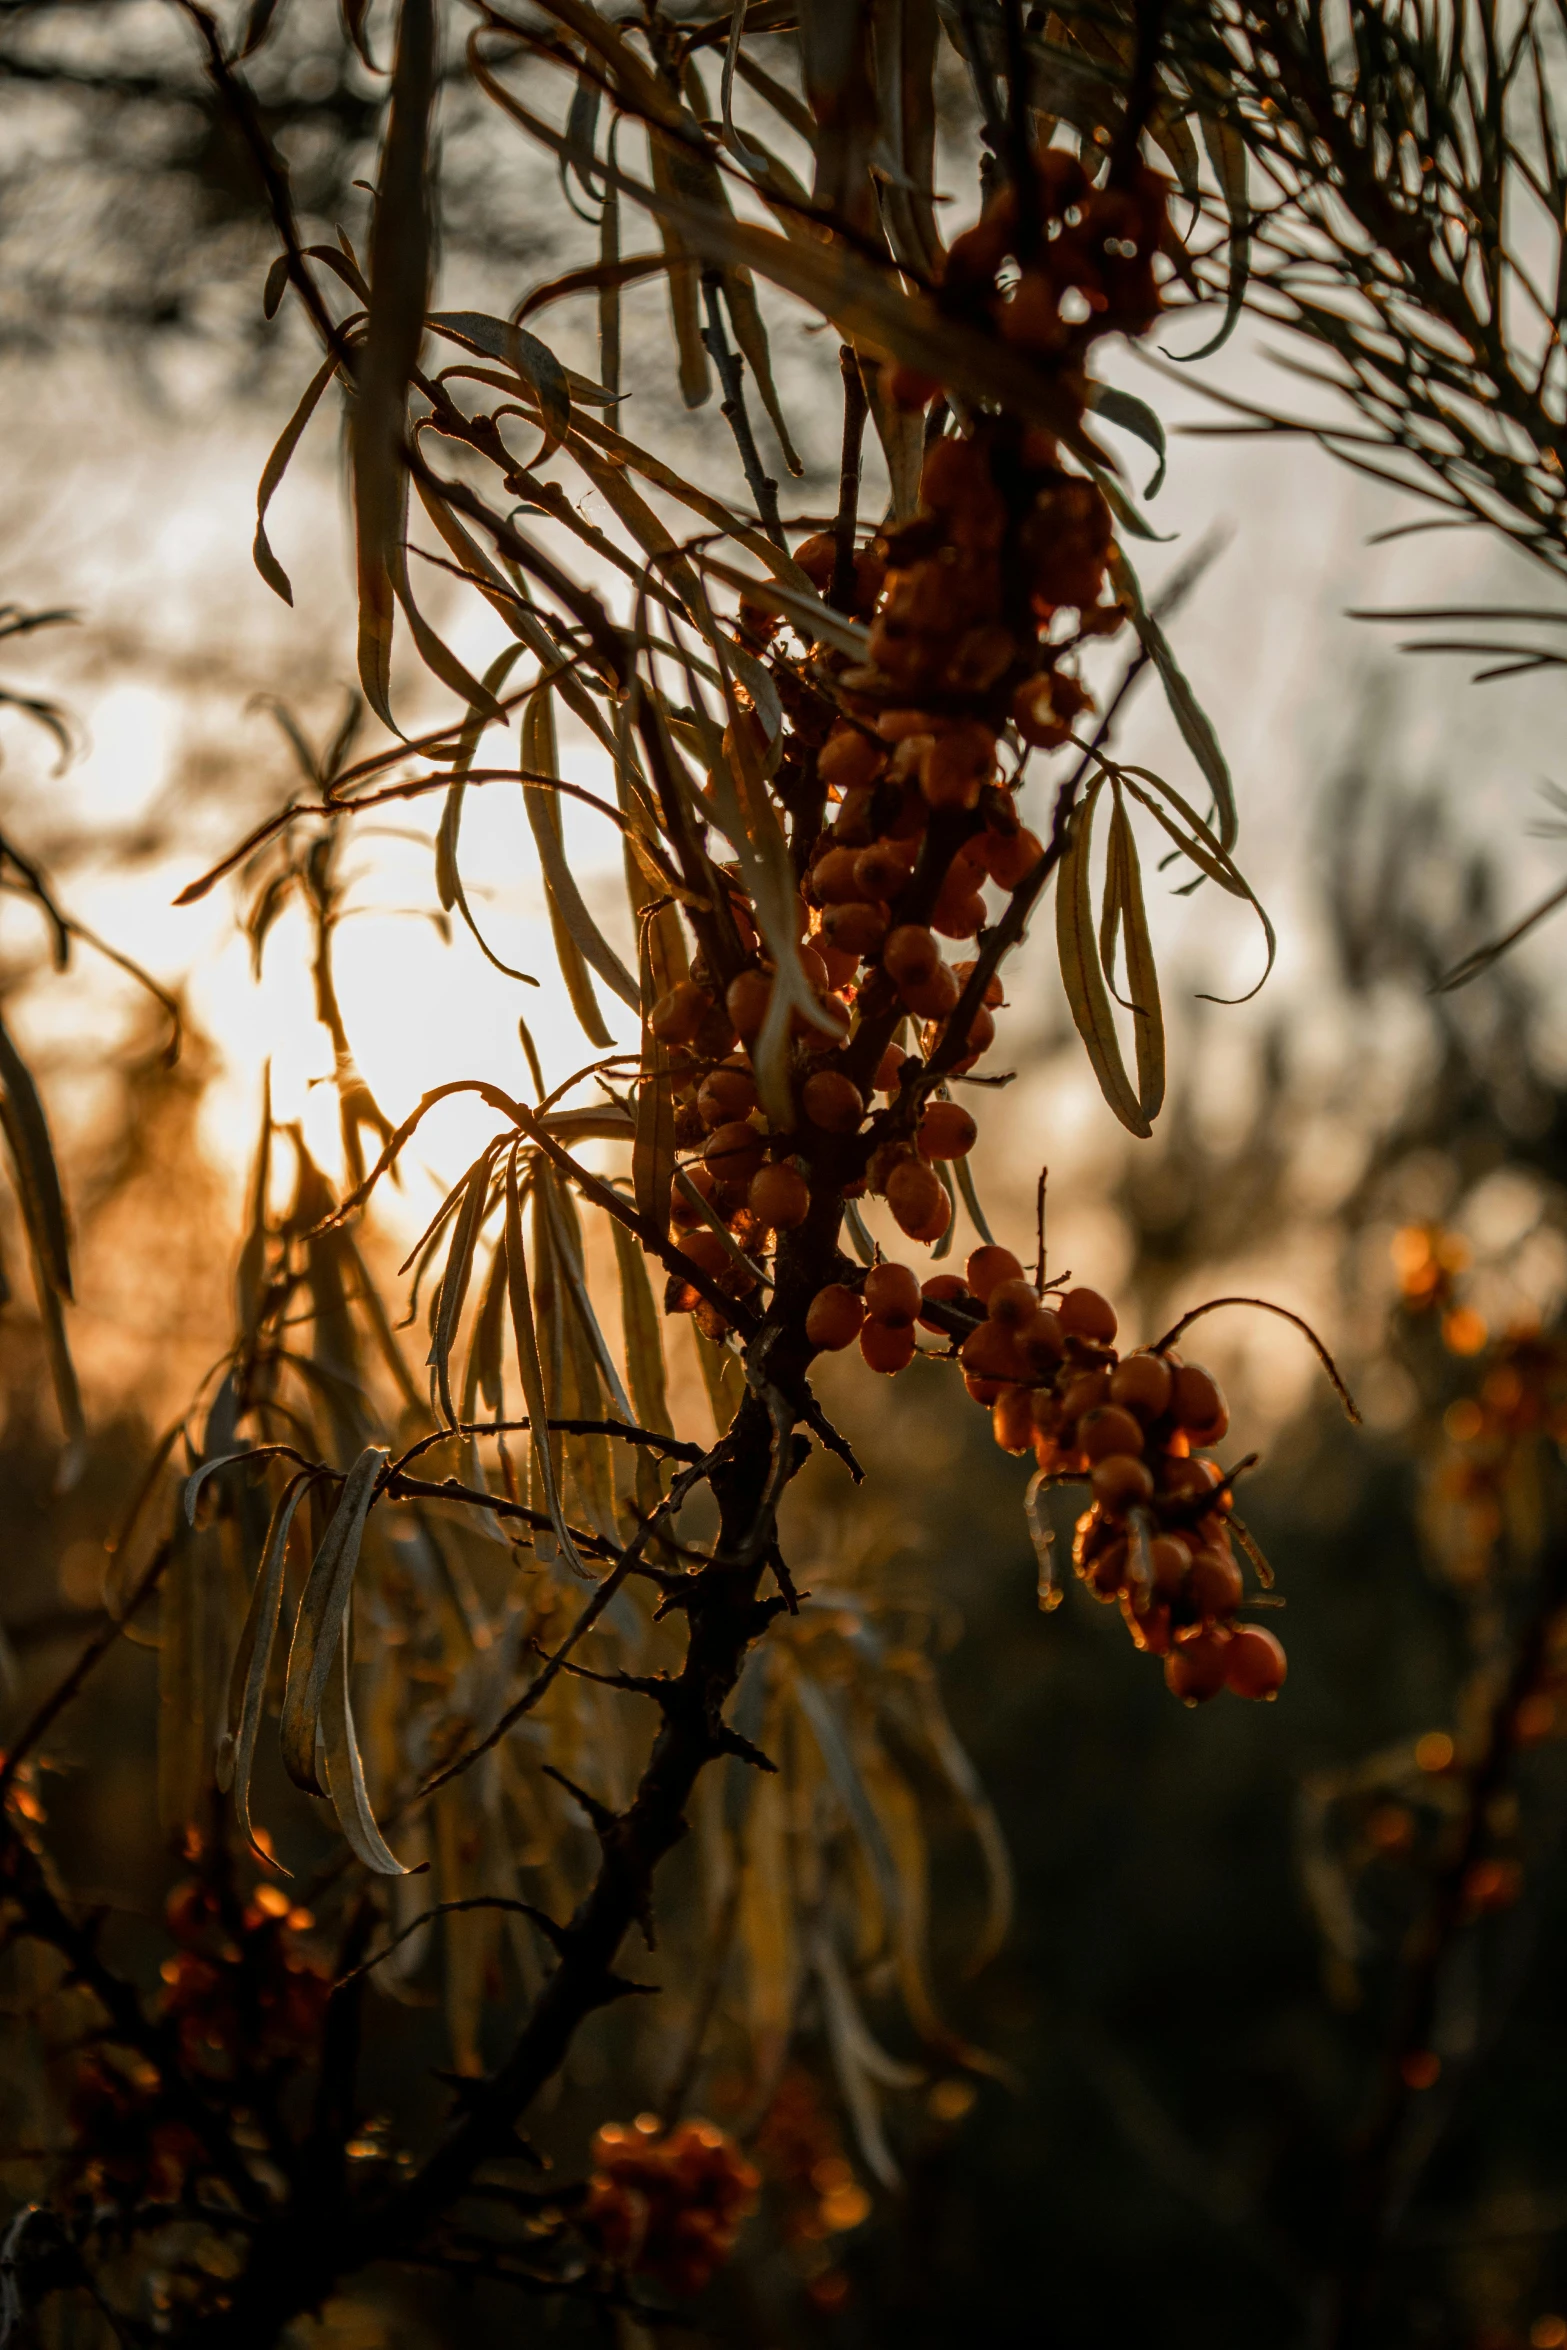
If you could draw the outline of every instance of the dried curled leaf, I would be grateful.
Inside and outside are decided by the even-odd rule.
[[[347,1630],[348,1607],[366,1522],[380,1476],[389,1456],[384,1446],[366,1446],[345,1476],[334,1512],[324,1532],[303,1593],[290,1648],[280,1728],[281,1755],[290,1779],[307,1793],[326,1794],[316,1770],[317,1738],[331,1670]]]

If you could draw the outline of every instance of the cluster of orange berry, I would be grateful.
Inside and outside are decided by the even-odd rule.
[[[631,2125],[606,2123],[594,2136],[588,2193],[578,2213],[580,2225],[610,2261],[684,2296],[700,2291],[733,2249],[742,2223],[756,2204],[761,2178],[727,2133],[707,2121],[686,2121],[667,2131],[656,2116],[642,2115]]]
[[[316,2044],[330,1988],[329,1977],[301,1946],[301,1936],[315,1921],[271,1883],[260,1883],[236,1915],[229,1915],[217,1890],[199,1878],[179,1884],[169,1896],[165,1917],[176,1950],[163,1964],[162,2012],[178,2035],[182,2053],[193,2069],[223,2070],[241,2050],[250,2067],[282,2068],[301,2060]]]
[[[916,1323],[955,1339],[968,1393],[991,1408],[996,1441],[1010,1454],[1033,1452],[1041,1473],[1053,1480],[1086,1479],[1094,1497],[1075,1528],[1074,1567],[1096,1598],[1119,1603],[1136,1646],[1163,1659],[1167,1684],[1184,1700],[1201,1703],[1226,1687],[1245,1697],[1272,1698],[1285,1680],[1285,1651],[1271,1632],[1235,1621],[1245,1590],[1229,1529],[1230,1495],[1218,1465],[1200,1454],[1226,1434],[1229,1413],[1211,1375],[1168,1351],[1116,1354],[1116,1312],[1098,1292],[1081,1286],[1059,1295],[1035,1287],[1010,1249],[988,1244],[971,1253],[963,1276],[939,1275],[922,1282],[907,1265],[878,1264],[857,1287],[836,1282],[819,1291],[807,1314],[807,1335],[820,1349],[846,1348],[856,1337],[871,1368],[894,1373],[914,1358]]]
[[[812,1167],[823,1144],[860,1134],[873,1092],[897,1095],[920,1070],[901,1042],[911,1019],[927,1059],[974,966],[947,960],[942,941],[973,941],[988,921],[986,886],[1013,891],[1039,862],[1042,843],[1021,822],[999,758],[1007,732],[1024,747],[1059,748],[1092,700],[1073,667],[1080,646],[1123,625],[1123,605],[1104,598],[1113,518],[1096,482],[1062,467],[1057,436],[999,415],[935,436],[924,454],[917,514],[855,555],[847,603],[871,627],[864,663],[820,643],[812,652],[816,691],[800,709],[789,759],[815,758],[815,801],[828,820],[801,857],[797,930],[803,967],[828,1025],[796,1022],[793,1125],[775,1133],[761,1112],[749,1053],[765,1022],[774,980],[748,907],[738,891],[730,909],[748,965],[721,990],[701,957],[649,1014],[654,1035],[687,1058],[676,1081],[676,1144],[698,1155],[677,1177],[671,1216],[690,1256],[729,1294],[745,1295],[757,1278],[744,1262],[810,1214]],[[1165,233],[1165,183],[1142,171],[1125,187],[1095,189],[1075,159],[1051,150],[1038,156],[1035,216],[1026,223],[1010,190],[952,247],[940,298],[949,310],[1025,346],[1056,369],[1064,412],[1081,419],[1088,393],[1080,362],[1097,335],[1145,330],[1159,307],[1152,260]],[[866,1144],[863,1171],[835,1169],[839,1189],[882,1195],[909,1238],[934,1243],[950,1224],[952,1201],[934,1162],[964,1156],[975,1139],[969,1114],[944,1098],[927,1103],[919,1127]],[[948,1075],[966,1075],[992,1043],[1001,985],[994,978],[943,1059]],[[873,1073],[851,1049],[864,1011],[899,1025]],[[800,544],[796,560],[826,593],[839,566],[836,541],[822,534]],[[719,1336],[725,1317],[677,1280],[667,1300]],[[894,396],[921,405],[939,387],[892,370]],[[792,711],[800,686],[786,662],[777,683]],[[764,639],[779,625],[747,606],[745,623]],[[691,1188],[739,1246],[740,1256],[706,1222]],[[1009,288],[997,281],[1009,255],[1021,271]]]

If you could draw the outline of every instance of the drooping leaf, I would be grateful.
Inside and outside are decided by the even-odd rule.
[[[1087,795],[1072,823],[1068,845],[1060,861],[1057,876],[1057,940],[1061,972],[1072,1014],[1105,1100],[1129,1131],[1145,1139],[1152,1133],[1128,1079],[1096,948],[1091,895],[1090,849],[1092,819],[1098,787]]]
[[[1120,791],[1116,788],[1109,832],[1104,931],[1109,952],[1100,955],[1106,981],[1114,988],[1114,933],[1119,930],[1124,948],[1133,1032],[1138,1101],[1141,1114],[1151,1124],[1162,1106],[1165,1086],[1165,1039],[1158,979],[1146,914],[1136,842]]]
[[[345,1632],[348,1605],[367,1519],[379,1477],[389,1457],[384,1447],[367,1445],[347,1473],[306,1582],[290,1647],[280,1729],[281,1756],[290,1779],[307,1793],[325,1794],[316,1770],[317,1739],[330,1672]]]
[[[328,1674],[321,1712],[328,1794],[349,1846],[362,1865],[378,1876],[398,1877],[409,1873],[384,1841],[370,1806],[353,1714],[349,1686],[351,1607],[346,1607],[337,1647],[337,1669]]]
[[[550,687],[540,686],[526,704],[522,728],[523,797],[543,871],[557,959],[577,1019],[590,1040],[603,1050],[612,1049],[614,1040],[601,1011],[589,975],[589,964],[633,1011],[639,1006],[637,987],[590,917],[566,858],[558,794],[527,779],[529,773],[557,777],[559,770]]]
[[[232,1786],[236,1820],[247,1841],[260,1853],[251,1820],[250,1786],[266,1688],[280,1613],[289,1537],[297,1509],[313,1482],[313,1472],[304,1469],[289,1480],[274,1506],[231,1674],[229,1698],[229,1752],[220,1759],[219,1787]]]
[[[1141,493],[1149,500],[1157,495],[1164,481],[1166,469],[1166,438],[1163,425],[1156,412],[1143,400],[1115,386],[1090,380],[1086,388],[1086,403],[1090,411],[1101,416],[1109,423],[1135,436],[1154,452],[1157,460],[1156,470]]]
[[[64,1300],[73,1296],[68,1219],[48,1122],[34,1081],[6,1026],[0,1020],[0,1110],[25,1221],[40,1276]]]
[[[1242,313],[1249,276],[1251,232],[1246,145],[1238,130],[1216,111],[1199,106],[1197,130],[1220,187],[1229,220],[1229,271],[1224,315],[1214,336],[1196,351],[1174,355],[1189,363],[1212,355],[1229,339]]]
[[[660,1322],[643,1251],[635,1236],[618,1218],[609,1219],[617,1260],[628,1381],[638,1424],[650,1430],[672,1435]]]
[[[575,1572],[586,1579],[592,1579],[572,1540],[561,1506],[548,1433],[549,1409],[535,1323],[524,1232],[517,1146],[512,1146],[507,1159],[505,1232],[508,1288],[520,1382],[532,1431],[530,1461],[558,1543]]]
[[[316,373],[269,456],[258,484],[256,525],[252,558],[260,575],[286,605],[293,606],[292,583],[273,552],[265,528],[266,513],[310,419],[336,369],[336,356],[329,358]]]
[[[401,0],[388,124],[378,179],[370,251],[371,298],[353,405],[352,446],[359,608],[359,673],[370,708],[395,732],[389,700],[395,574],[405,533],[407,396],[422,339],[431,261],[429,137],[436,73],[434,0]]]
[[[452,1235],[442,1279],[432,1304],[431,1342],[427,1361],[435,1373],[440,1408],[449,1427],[457,1424],[450,1383],[450,1357],[470,1281],[473,1259],[489,1200],[491,1168],[497,1145],[490,1145],[481,1154],[464,1179],[460,1202],[452,1222]]]
[[[1110,554],[1111,581],[1129,609],[1139,640],[1157,669],[1170,707],[1182,735],[1213,795],[1219,847],[1228,855],[1238,838],[1238,816],[1230,773],[1213,725],[1200,705],[1175,656],[1159,620],[1147,607],[1134,570],[1122,548],[1115,546]]]

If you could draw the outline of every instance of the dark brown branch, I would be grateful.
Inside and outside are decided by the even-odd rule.
[[[838,506],[833,527],[834,563],[828,600],[845,613],[852,610],[855,598],[857,517],[861,485],[863,440],[869,405],[858,357],[851,345],[842,345],[839,355],[844,401]]]

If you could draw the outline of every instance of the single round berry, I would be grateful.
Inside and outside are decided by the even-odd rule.
[[[811,1122],[826,1132],[841,1134],[854,1133],[858,1128],[864,1115],[865,1103],[857,1087],[842,1071],[818,1070],[808,1077],[802,1090],[802,1106]]]
[[[885,941],[882,954],[882,963],[893,983],[901,992],[927,981],[942,967],[941,949],[933,933],[923,925],[905,924],[892,930]]]
[[[1165,1660],[1165,1680],[1173,1694],[1192,1705],[1208,1702],[1225,1684],[1232,1639],[1213,1629],[1174,1646]]]
[[[958,1003],[959,984],[952,967],[941,961],[927,976],[898,982],[900,997],[907,1009],[923,1021],[935,1023],[945,1019]]]
[[[928,1165],[915,1157],[898,1163],[889,1176],[884,1197],[900,1229],[910,1238],[929,1244],[940,1238],[951,1220],[951,1204],[943,1184]]]
[[[754,968],[740,972],[729,986],[725,999],[725,1008],[736,1033],[747,1042],[758,1035],[764,1023],[772,990],[772,981],[768,974]]]
[[[1178,1425],[1189,1432],[1206,1434],[1222,1421],[1212,1440],[1216,1442],[1228,1426],[1227,1411],[1222,1393],[1210,1375],[1196,1366],[1184,1365],[1174,1372],[1171,1412]]]
[[[1018,1381],[1026,1375],[1027,1367],[1018,1350],[1012,1333],[1000,1324],[985,1321],[962,1342],[959,1355],[965,1371],[982,1378],[997,1378]]]
[[[790,1161],[780,1161],[761,1167],[751,1179],[748,1192],[748,1206],[762,1226],[778,1231],[794,1229],[806,1221],[810,1206],[809,1185],[800,1170]]]
[[[923,1301],[920,1283],[912,1269],[899,1263],[885,1262],[874,1267],[867,1273],[864,1285],[864,1298],[867,1313],[891,1327],[909,1328],[917,1318]]]
[[[1112,1401],[1146,1422],[1161,1418],[1169,1409],[1173,1383],[1171,1371],[1161,1358],[1151,1353],[1138,1353],[1127,1357],[1111,1372],[1110,1393]]]
[[[897,1374],[911,1362],[917,1349],[912,1327],[894,1328],[884,1323],[867,1318],[859,1333],[860,1350],[868,1368],[887,1375]]]
[[[1107,1402],[1109,1382],[1107,1374],[1101,1370],[1081,1373],[1069,1380],[1060,1397],[1062,1416],[1067,1423],[1077,1423],[1084,1415]]]
[[[898,1090],[903,1066],[909,1056],[904,1046],[895,1040],[886,1047],[878,1064],[873,1081],[873,1090],[890,1094]]]
[[[710,1132],[727,1123],[746,1119],[758,1103],[756,1081],[749,1070],[726,1064],[710,1072],[698,1090],[697,1107],[704,1125]]]
[[[1187,1585],[1187,1595],[1198,1613],[1205,1618],[1228,1618],[1239,1608],[1244,1594],[1243,1578],[1233,1556],[1219,1549],[1204,1547],[1194,1557]]]
[[[885,907],[864,900],[828,906],[823,919],[823,935],[836,952],[855,961],[877,955],[888,933]]]
[[[805,1326],[807,1339],[812,1346],[823,1351],[839,1351],[853,1343],[865,1319],[864,1304],[857,1292],[842,1283],[825,1285],[812,1300],[807,1312]]]
[[[1059,1365],[1064,1358],[1065,1342],[1058,1315],[1051,1308],[1039,1306],[1017,1332],[1018,1342],[1025,1356],[1037,1374],[1047,1375]]]
[[[1147,1505],[1153,1498],[1153,1479],[1145,1463],[1131,1455],[1116,1454],[1100,1459],[1093,1467],[1091,1479],[1093,1493],[1102,1508],[1111,1515],[1123,1516],[1134,1508]]]
[[[991,877],[1002,888],[1012,890],[1035,868],[1044,852],[1043,845],[1031,831],[1021,827],[1008,837],[993,833],[987,836],[988,862]]]
[[[1091,1463],[1117,1455],[1140,1456],[1145,1446],[1142,1425],[1129,1413],[1112,1403],[1095,1407],[1082,1416],[1077,1427],[1077,1446]]]
[[[1004,1281],[1021,1279],[1023,1269],[1020,1262],[1010,1250],[994,1244],[986,1244],[971,1252],[964,1271],[968,1287],[981,1302],[988,1301],[991,1291]]]
[[[1236,1694],[1249,1699],[1272,1699],[1286,1679],[1287,1661],[1283,1647],[1274,1635],[1259,1627],[1247,1626],[1236,1631],[1227,1646],[1225,1679]]]
[[[676,1046],[690,1043],[714,1008],[712,998],[693,982],[686,980],[678,983],[656,1002],[648,1016],[649,1029],[663,1043]]]
[[[1113,1344],[1119,1326],[1114,1309],[1100,1293],[1084,1286],[1068,1291],[1060,1302],[1059,1311],[1063,1329],[1071,1336],[1105,1346]]]
[[[819,904],[826,907],[863,899],[865,894],[855,874],[859,852],[847,847],[835,847],[826,851],[811,868],[811,888]]]
[[[1149,1556],[1154,1588],[1163,1598],[1172,1599],[1180,1594],[1192,1562],[1192,1552],[1187,1542],[1177,1536],[1158,1535],[1149,1544]]]
[[[715,1179],[722,1182],[748,1184],[761,1165],[765,1154],[765,1138],[745,1120],[734,1120],[720,1126],[710,1135],[704,1154],[704,1162]]]
[[[1023,1276],[1001,1280],[991,1288],[985,1302],[989,1318],[1017,1332],[1029,1325],[1040,1309],[1038,1296],[1030,1282]]]
[[[956,1160],[968,1155],[977,1140],[977,1127],[972,1115],[957,1102],[934,1100],[926,1104],[916,1136],[916,1143],[921,1154],[927,1159]]]

